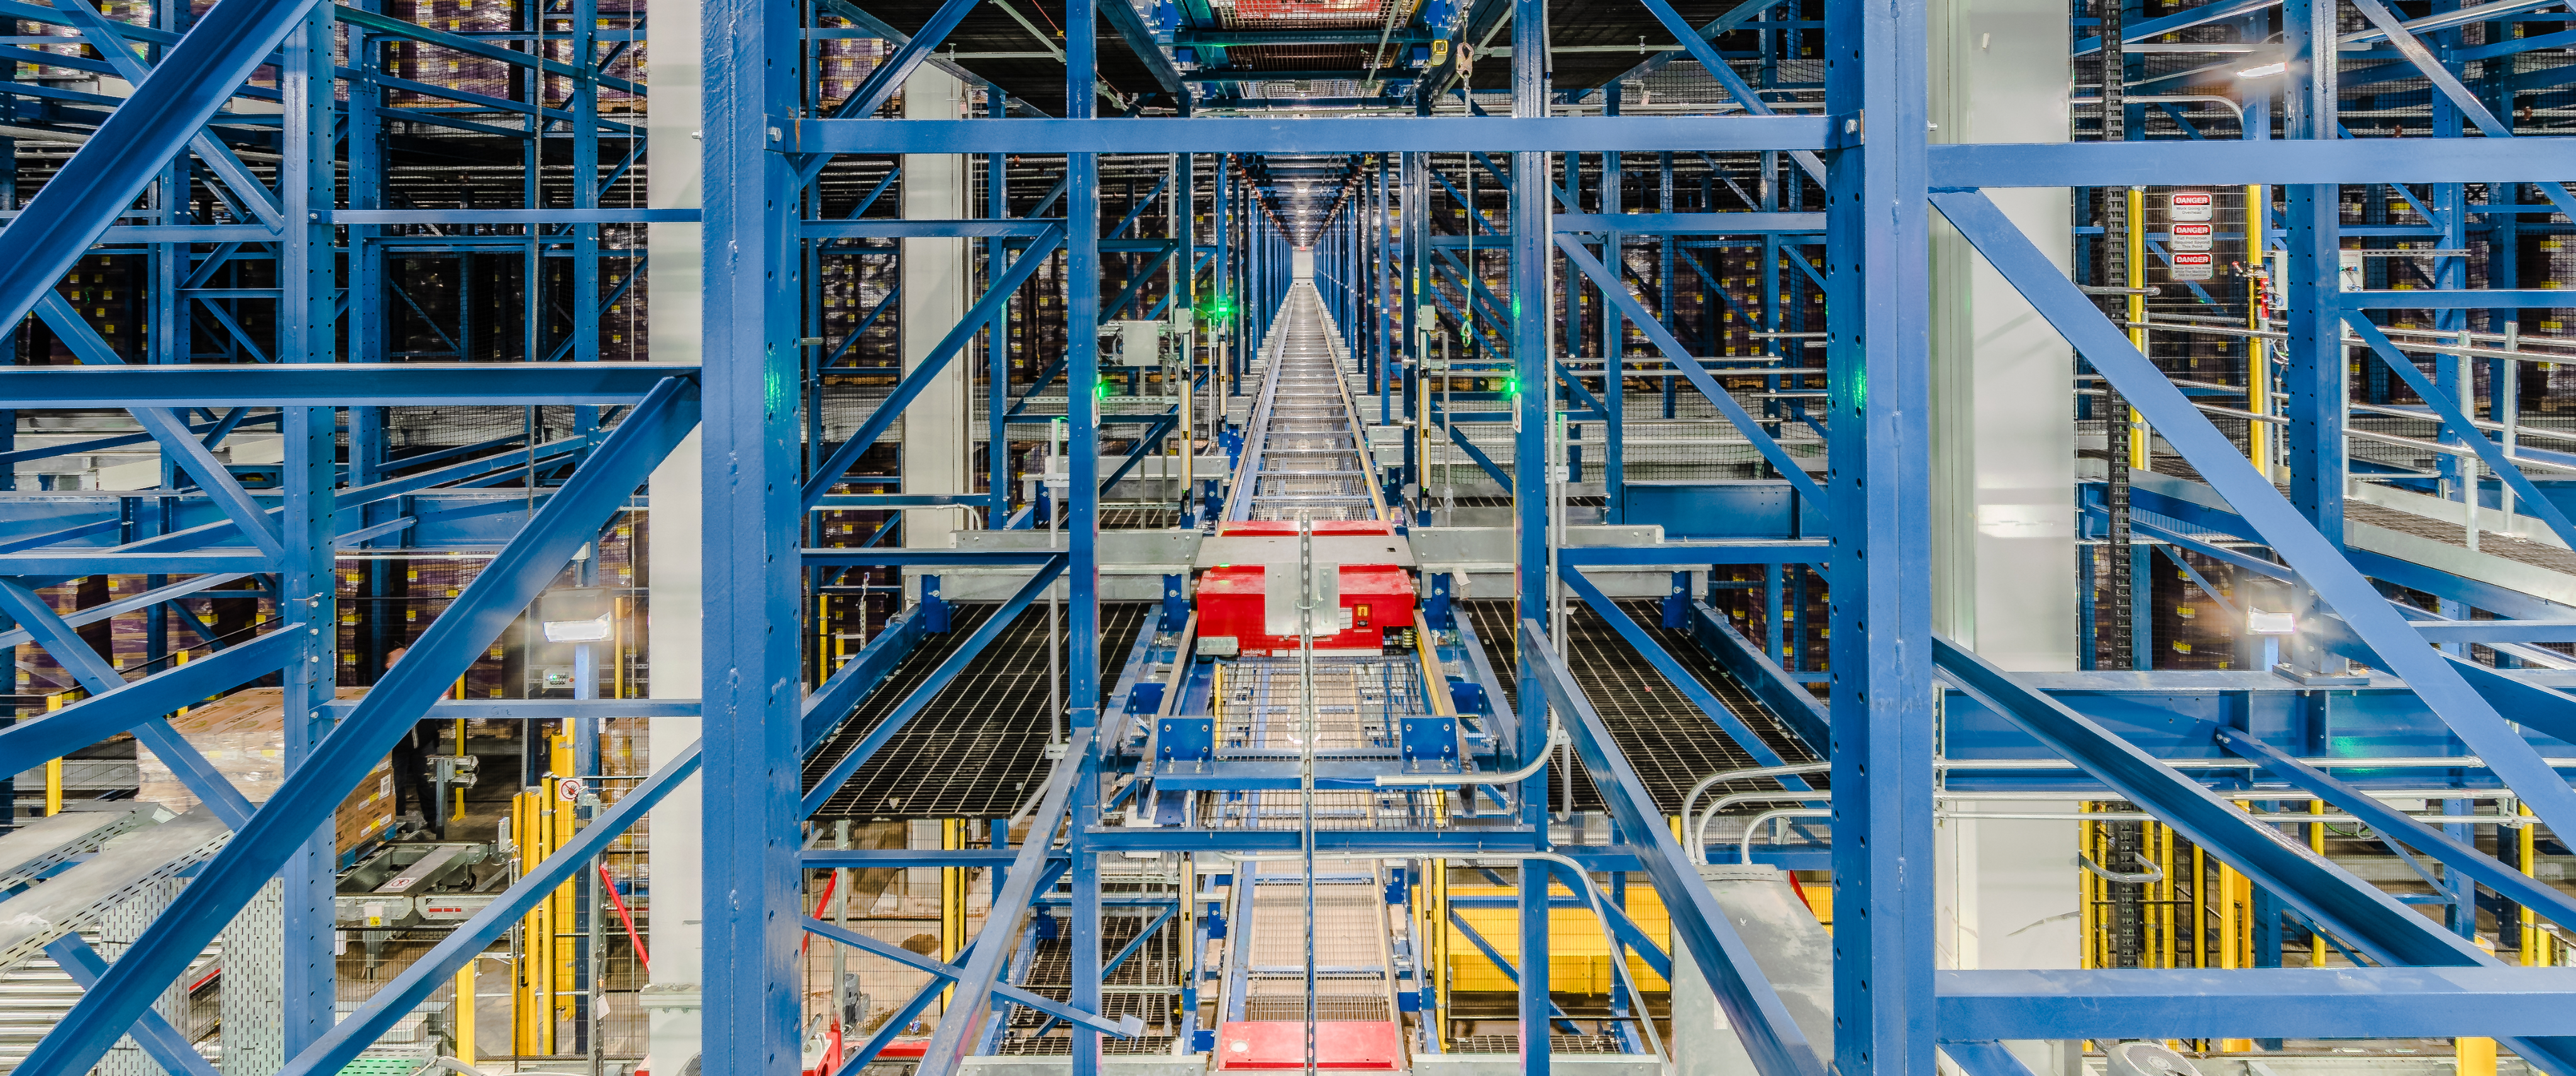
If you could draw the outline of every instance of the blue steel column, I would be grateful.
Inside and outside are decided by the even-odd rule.
[[[2289,256],[2288,362],[2285,377],[2290,500],[2327,540],[2340,546],[2345,536],[2343,498],[2346,470],[2345,350],[2337,308],[2339,285],[2339,189],[2338,185],[2285,185],[2287,245]],[[2287,0],[2282,11],[2283,51],[2288,64],[2283,97],[2285,138],[2335,140],[2337,134],[2334,57],[2338,5],[2330,0]],[[2292,663],[2301,672],[2318,672],[2324,656],[2308,633],[2292,636]],[[2293,587],[2295,611],[2305,618],[2316,604],[2312,589]]]
[[[798,7],[747,0],[712,0],[704,8],[704,221],[703,642],[705,950],[702,1065],[705,1076],[769,1076],[797,1069],[801,1052],[798,835],[800,788],[800,479],[796,399],[774,389],[799,383],[798,321],[802,289],[795,167],[778,149],[776,124],[797,113],[800,80]]]
[[[1099,423],[1098,413],[1100,285],[1101,278],[1098,159],[1091,153],[1069,153],[1066,209],[1067,396],[1069,471],[1066,531],[1069,542],[1067,727],[1078,732],[1095,729],[1099,722],[1099,666],[1100,628],[1098,575]],[[1100,813],[1096,759],[1085,759],[1069,810],[1069,849],[1073,857],[1075,900],[1071,930],[1071,1004],[1082,1012],[1100,1012],[1102,991],[1097,857],[1085,852],[1084,829]],[[1097,0],[1067,0],[1065,7],[1066,119],[1092,119],[1095,115]],[[1077,1024],[1071,1028],[1072,1076],[1098,1076],[1099,1034]],[[1101,751],[1089,735],[1075,740]],[[1031,833],[1030,841],[1047,841],[1048,834]]]
[[[1516,525],[1514,547],[1518,584],[1517,618],[1550,624],[1546,449],[1554,366],[1550,348],[1552,252],[1551,153],[1518,151],[1513,154],[1510,191],[1511,355],[1516,375],[1513,488]],[[1521,869],[1519,1023],[1523,1072],[1539,1076],[1550,1072],[1547,904],[1547,867],[1530,862]],[[1546,117],[1549,111],[1548,16],[1546,0],[1514,0],[1512,72],[1513,116],[1520,119]],[[1536,661],[1525,645],[1519,656],[1517,699],[1524,700],[1514,747],[1524,760],[1547,751],[1547,721]],[[1548,778],[1545,774],[1522,783],[1522,823],[1537,829],[1536,846],[1546,848]]]
[[[1606,498],[1605,523],[1624,523],[1622,488],[1625,480],[1623,421],[1623,346],[1625,329],[1620,312],[1606,299],[1601,305],[1603,372],[1601,400],[1604,410],[1602,464]],[[1603,153],[1598,212],[1608,215],[1624,213],[1622,154],[1616,150]],[[1617,287],[1624,287],[1627,271],[1621,234],[1612,230],[1603,234],[1602,261],[1609,269]],[[1615,79],[1604,86],[1603,116],[1618,117],[1624,91],[1623,84]]]
[[[1828,346],[1831,694],[1835,914],[1835,1066],[1843,1076],[1934,1072],[1933,732],[1929,565],[1929,370],[1925,158],[1925,12],[1922,6],[1829,0],[1824,37],[1834,54],[1826,74],[1826,110],[1836,148],[1827,153]]]
[[[333,207],[336,184],[333,7],[318,4],[283,47],[281,205],[291,238],[280,244],[279,359],[289,363],[330,363],[334,358],[336,269],[331,225],[311,223]],[[285,620],[306,624],[306,659],[283,672],[285,753],[288,766],[300,764],[332,726],[324,706],[335,697],[337,621],[333,569],[332,490],[337,477],[335,411],[324,408],[286,408],[284,422],[287,495],[280,605]],[[329,828],[317,828],[287,861],[281,875],[284,897],[283,1039],[286,1055],[292,1057],[332,1028],[336,1001],[333,899],[336,844]]]
[[[1009,338],[1010,306],[1007,302],[996,310],[984,338],[988,361],[987,412],[989,422],[987,460],[989,479],[986,527],[998,529],[1011,512],[1011,454],[1007,420],[1011,363]],[[996,220],[1009,218],[1008,155],[1000,153],[986,154],[986,182],[987,216]],[[985,278],[988,282],[999,278],[1005,268],[1010,240],[997,236],[985,241]],[[1002,121],[1007,115],[1008,97],[998,88],[987,90],[989,118]]]

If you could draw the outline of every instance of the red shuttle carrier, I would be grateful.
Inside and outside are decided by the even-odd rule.
[[[1216,538],[1287,538],[1285,543],[1271,542],[1269,564],[1217,564],[1200,574],[1198,593],[1200,653],[1225,657],[1229,641],[1238,656],[1294,655],[1300,646],[1297,636],[1268,634],[1268,572],[1296,573],[1296,523],[1285,521],[1238,521],[1221,523]],[[1391,647],[1410,648],[1418,592],[1409,572],[1391,557],[1387,564],[1338,564],[1337,569],[1340,615],[1336,632],[1315,635],[1313,646],[1318,655],[1378,655]],[[1359,545],[1347,539],[1384,537],[1392,549],[1397,540],[1389,521],[1314,521],[1319,563],[1329,563],[1328,552],[1341,553]],[[1275,555],[1281,547],[1288,553],[1283,563]]]

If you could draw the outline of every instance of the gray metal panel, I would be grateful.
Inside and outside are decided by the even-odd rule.
[[[119,836],[109,841],[105,852],[0,904],[0,972],[41,954],[43,946],[64,935],[88,926],[117,905],[148,894],[159,881],[175,877],[181,869],[216,852],[229,838],[232,831],[209,811],[201,809],[162,824]]]
[[[1700,869],[1714,899],[1728,917],[1793,1019],[1822,1053],[1827,1051],[1834,1035],[1831,935],[1793,891],[1785,872],[1765,865],[1713,865]],[[1755,1071],[1750,1058],[1725,1020],[1694,961],[1677,957],[1673,1002],[1673,1047],[1677,1076],[1749,1076]]]
[[[285,1064],[283,1028],[283,883],[272,878],[237,915],[221,937],[226,956],[225,985],[221,995],[222,1049],[219,1065],[224,1076],[271,1076]]]
[[[112,810],[70,810],[21,825],[0,839],[0,889],[12,888],[85,851],[95,850],[99,843],[117,834],[151,823],[161,809],[154,805],[126,803]]]

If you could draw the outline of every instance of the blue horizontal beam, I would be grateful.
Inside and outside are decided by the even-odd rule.
[[[1748,212],[1721,212],[1717,213],[1561,213],[1553,215],[1553,227],[1559,233],[1595,233],[1720,235],[1775,233],[1820,233],[1825,231],[1825,213]]]
[[[874,549],[858,548],[808,548],[803,551],[805,565],[816,567],[899,566],[982,567],[1040,565],[1062,554],[1041,550]]]
[[[975,494],[832,494],[824,496],[813,506],[813,510],[820,511],[971,505],[978,506],[990,503],[990,496]]]
[[[696,699],[606,699],[584,700],[558,699],[442,699],[432,704],[424,720],[480,719],[639,718],[652,719],[697,718],[702,711]],[[323,703],[336,719],[358,706],[358,699],[347,699]]]
[[[2576,173],[2576,137],[2519,137],[2478,142],[2474,152],[2430,152],[2420,139],[2346,139],[2331,141],[2241,141],[1936,144],[1927,147],[1927,185],[1937,190],[2100,185],[2298,184],[2521,181],[2552,182]]]
[[[217,547],[182,550],[123,552],[72,549],[59,551],[43,550],[0,554],[0,576],[35,577],[73,577],[97,574],[134,574],[255,573],[276,571],[276,563],[258,550],[245,547]]]
[[[2550,308],[2576,306],[2576,290],[2499,289],[2495,290],[2357,291],[2330,293],[2338,305],[2347,310],[2440,308]]]
[[[806,238],[917,238],[972,237],[979,238],[1032,237],[1046,234],[1062,222],[1056,220],[1023,218],[995,219],[970,218],[951,220],[912,219],[806,220],[799,222],[799,234]]]
[[[325,364],[0,367],[0,397],[20,409],[268,406],[289,407],[541,404],[601,405],[633,403],[666,377],[695,378],[697,366],[647,363],[509,363],[451,364]]]
[[[585,208],[553,207],[536,209],[341,209],[322,212],[319,222],[343,225],[532,225],[650,223],[698,223],[702,217],[699,209],[649,209],[637,207]]]
[[[1796,563],[1824,563],[1833,549],[1828,539],[1791,539],[1787,540],[1746,540],[1678,541],[1649,546],[1569,546],[1559,549],[1559,563],[1571,566],[1640,566]]]
[[[2072,1038],[2408,1038],[2564,1036],[2576,1033],[2576,969],[2501,967],[2333,967],[2329,968],[2018,970],[1944,971],[1934,973],[1940,1028],[2005,1039]]]
[[[1251,153],[1274,154],[1378,152],[1635,151],[1680,150],[1724,151],[1822,149],[1827,146],[1829,121],[1821,116],[1727,116],[1719,117],[1519,118],[1425,117],[1274,119],[1265,117],[1177,119],[1171,118],[956,120],[789,120],[787,153]]]
[[[1010,849],[868,849],[807,848],[800,855],[800,862],[807,869],[849,868],[853,869],[931,867],[981,867],[1004,866],[1014,861],[1018,853]]]
[[[2417,622],[2414,626],[2429,642],[2440,643],[2549,642],[2576,642],[2576,620],[2466,620],[2443,622]]]
[[[159,719],[164,715],[275,672],[302,654],[301,633],[278,629],[208,656],[79,700],[58,710],[0,729],[0,757],[29,764],[66,756],[79,749]]]

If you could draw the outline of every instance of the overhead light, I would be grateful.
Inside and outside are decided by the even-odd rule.
[[[2286,71],[2287,65],[2285,61],[2278,61],[2271,63],[2257,66],[2237,71],[2236,75],[2241,78],[2259,78],[2282,74]]]
[[[594,619],[566,621],[542,621],[544,637],[550,642],[592,642],[608,640],[611,636],[610,618],[606,613]]]

